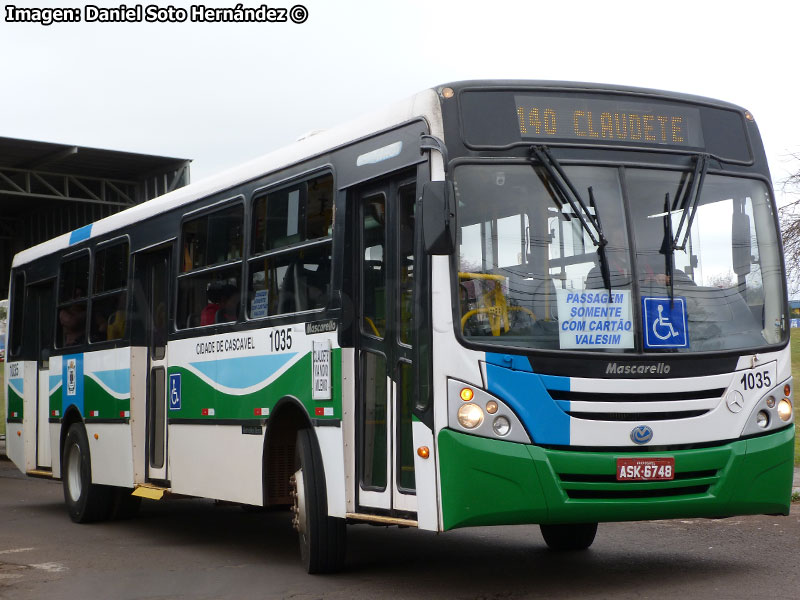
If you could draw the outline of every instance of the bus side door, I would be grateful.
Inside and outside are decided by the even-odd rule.
[[[414,393],[413,362],[413,312],[412,296],[414,277],[414,208],[416,196],[416,172],[365,185],[353,194],[358,241],[354,243],[354,290],[356,323],[356,502],[360,512],[384,511],[413,513],[417,510],[412,431],[412,405]]]

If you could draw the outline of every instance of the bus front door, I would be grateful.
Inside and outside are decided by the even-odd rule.
[[[148,253],[143,256],[143,283],[147,308],[146,313],[146,335],[148,350],[148,378],[146,430],[147,480],[164,482],[169,479],[167,452],[168,446],[167,411],[168,394],[167,385],[167,336],[168,328],[169,280],[171,271],[172,245]]]
[[[417,512],[411,416],[413,396],[413,323],[412,294],[414,278],[414,205],[416,194],[416,180],[413,174],[403,178],[396,178],[364,188],[356,194],[359,240],[354,248],[357,258],[357,321],[356,436],[357,502],[359,511],[370,512],[375,510],[408,513]]]

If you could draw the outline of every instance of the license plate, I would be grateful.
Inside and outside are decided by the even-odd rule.
[[[674,466],[674,458],[670,457],[661,457],[657,458],[617,458],[617,481],[654,481],[673,480],[675,471]]]

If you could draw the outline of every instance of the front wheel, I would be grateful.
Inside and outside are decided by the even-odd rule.
[[[62,478],[65,501],[71,520],[77,523],[84,523],[103,520],[107,519],[113,507],[113,497],[111,488],[92,483],[91,468],[91,462],[88,439],[83,423],[72,423],[66,435],[62,458]]]
[[[299,536],[301,558],[308,573],[332,573],[341,570],[344,563],[346,544],[346,524],[344,519],[328,516],[326,488],[321,455],[312,431],[308,429],[302,429],[297,434],[295,462],[297,469],[291,478],[293,525]]]
[[[577,524],[540,525],[542,535],[547,545],[551,550],[558,551],[575,551],[584,550],[591,546],[595,538],[598,526],[598,523],[581,523]]]

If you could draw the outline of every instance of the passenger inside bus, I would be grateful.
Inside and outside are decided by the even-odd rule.
[[[287,268],[279,290],[277,314],[306,311],[324,307],[329,294],[330,274],[330,260],[326,258],[305,260],[301,256]]]
[[[220,305],[215,314],[214,323],[222,323],[236,321],[238,317],[238,313],[240,294],[237,286],[230,284],[224,284],[221,290],[220,299]]]
[[[68,306],[61,308],[59,312],[59,320],[62,332],[62,347],[81,344],[85,343],[86,339],[85,335],[86,323],[86,302],[77,302]],[[76,287],[73,294],[73,298],[80,298],[85,297],[85,293],[81,289]]]
[[[202,310],[200,316],[200,325],[202,326],[214,324],[216,322],[216,316],[222,305],[224,289],[224,283],[220,281],[214,281],[208,284],[207,291],[207,304]]]

